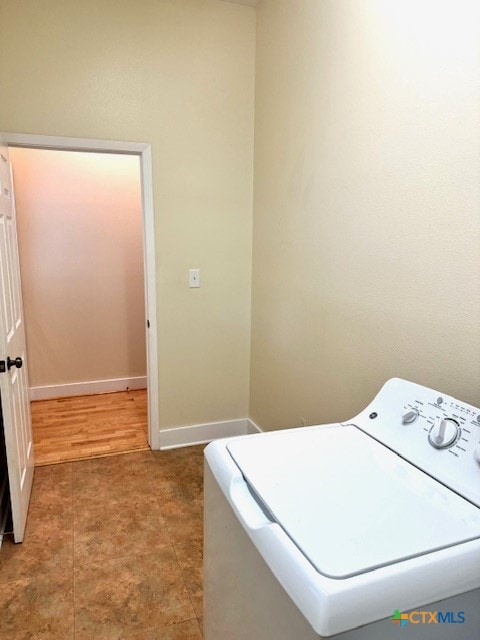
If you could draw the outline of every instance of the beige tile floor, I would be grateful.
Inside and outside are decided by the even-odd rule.
[[[41,467],[36,469],[25,540],[20,546],[6,540],[0,550],[0,638],[45,640],[201,640],[202,593],[203,479],[203,447],[191,447],[163,452],[138,452],[104,458]]]

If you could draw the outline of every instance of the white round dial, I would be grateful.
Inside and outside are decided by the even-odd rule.
[[[402,423],[404,424],[408,424],[412,423],[418,418],[419,414],[419,410],[415,408],[407,410],[405,413],[402,414]]]
[[[436,448],[441,449],[451,446],[457,438],[459,434],[460,428],[457,422],[450,418],[437,418],[428,436],[430,444]]]

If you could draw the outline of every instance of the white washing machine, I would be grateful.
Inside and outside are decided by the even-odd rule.
[[[480,628],[480,409],[405,380],[389,379],[370,405],[353,420],[343,423],[265,433],[212,442],[205,450],[205,595],[204,628],[205,640],[315,640],[333,637],[343,640],[383,640],[415,638],[437,640],[479,640]]]

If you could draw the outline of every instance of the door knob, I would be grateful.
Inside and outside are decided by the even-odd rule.
[[[7,367],[9,371],[14,366],[19,369],[23,366],[23,362],[21,357],[18,357],[14,359],[12,359],[9,357],[7,357]]]

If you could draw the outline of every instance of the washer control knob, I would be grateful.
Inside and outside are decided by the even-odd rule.
[[[419,413],[418,409],[414,408],[405,412],[402,416],[402,424],[408,424],[412,423],[418,418],[419,414]]]
[[[480,445],[476,447],[474,451],[474,458],[476,462],[480,465]]]
[[[435,422],[428,436],[430,444],[436,448],[441,449],[449,447],[455,442],[460,430],[459,424],[454,420],[450,418],[442,419],[444,418],[438,418]]]

